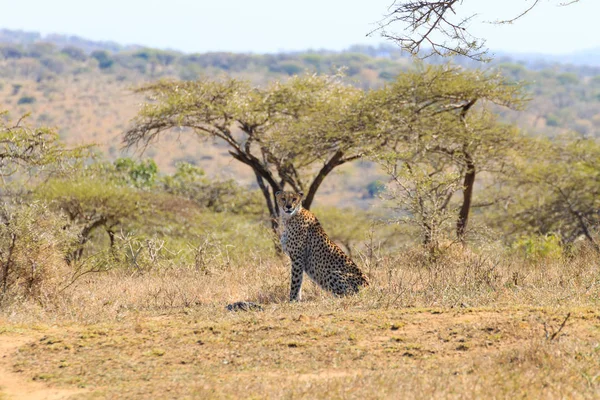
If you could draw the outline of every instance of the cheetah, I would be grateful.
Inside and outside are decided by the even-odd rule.
[[[276,194],[276,200],[280,210],[281,243],[283,251],[289,255],[292,264],[291,279],[290,302],[299,301],[301,297],[301,288],[304,271],[316,283],[322,288],[331,292],[338,296],[342,296],[357,293],[360,287],[368,286],[368,279],[350,258],[341,249],[338,245],[331,241],[314,214],[302,207],[303,193],[279,191]]]

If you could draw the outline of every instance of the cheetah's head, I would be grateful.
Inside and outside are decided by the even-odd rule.
[[[294,193],[296,192],[281,191],[276,192],[276,200],[279,207],[280,207],[281,215],[286,218],[294,215],[301,209],[302,205],[302,200],[304,195],[302,192]]]

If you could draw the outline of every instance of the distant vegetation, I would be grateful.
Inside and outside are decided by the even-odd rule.
[[[2,30],[0,34],[0,82],[18,84],[25,80],[37,82],[37,86],[53,86],[57,91],[62,84],[56,81],[71,76],[82,82],[97,78],[99,74],[114,78],[125,85],[163,78],[174,78],[187,80],[224,75],[248,79],[259,84],[305,72],[331,73],[342,67],[349,82],[361,88],[375,88],[392,81],[399,72],[407,70],[412,64],[409,58],[393,46],[382,45],[378,47],[354,46],[344,52],[312,51],[300,53],[265,54],[260,55],[227,53],[187,54],[175,51],[151,49],[137,46],[120,46],[114,43],[92,42],[77,37],[54,35],[46,36],[43,41],[38,33]],[[506,56],[501,56],[490,64],[479,64],[463,59],[453,60],[468,68],[475,67],[497,70],[510,79],[525,83],[533,98],[526,111],[517,114],[504,112],[503,118],[516,123],[523,128],[553,136],[567,129],[589,137],[600,137],[600,67],[580,66],[553,63],[531,57],[527,62],[516,62]],[[127,119],[119,122],[126,125]]]
[[[415,65],[392,47],[357,47],[343,53],[322,52],[264,55],[216,53],[196,54],[87,42],[76,38],[52,37],[55,43],[39,41],[36,34],[1,31],[5,43],[0,46],[0,88],[11,115],[2,119],[9,152],[31,144],[45,162],[31,161],[27,152],[4,156],[6,175],[16,182],[34,172],[40,177],[20,186],[5,186],[5,256],[11,269],[18,264],[18,240],[28,228],[39,224],[35,212],[21,204],[35,202],[40,214],[66,228],[50,232],[66,265],[79,271],[96,271],[99,264],[142,269],[163,263],[190,264],[207,255],[208,249],[197,250],[198,240],[237,243],[227,256],[232,261],[251,243],[263,249],[275,249],[269,229],[240,233],[238,226],[277,227],[278,210],[272,204],[273,193],[284,188],[306,192],[305,207],[315,204],[333,229],[331,234],[350,251],[369,235],[395,251],[394,235],[412,244],[420,243],[429,249],[430,261],[435,260],[449,243],[487,240],[489,229],[505,245],[528,254],[547,251],[560,255],[572,250],[580,238],[599,251],[597,236],[599,187],[600,81],[594,69],[557,66],[536,71],[518,64],[498,62],[485,71],[471,69],[468,65]],[[333,206],[353,207],[354,220],[365,222],[347,230],[336,219],[345,219]],[[136,146],[147,147],[145,162],[129,158]],[[82,144],[97,144],[93,160],[84,158]],[[69,146],[78,156],[67,162],[62,155]],[[25,125],[17,119],[31,111]],[[130,146],[129,153],[121,150],[122,142]],[[211,221],[207,226],[189,221]]]
[[[471,396],[551,398],[598,397],[598,287],[600,283],[600,81],[596,69],[546,65],[538,70],[500,60],[482,72],[466,64],[414,64],[391,47],[354,48],[349,51],[267,55],[214,53],[192,54],[92,42],[61,36],[40,37],[36,34],[0,30],[0,94],[4,99],[0,112],[0,342],[14,333],[30,342],[17,351],[5,345],[0,375],[9,369],[38,384],[86,388],[82,396],[160,398],[265,396],[291,398],[400,397],[417,389],[430,398]],[[304,302],[289,304],[289,260],[281,254],[273,192],[281,189],[301,190],[326,231],[369,276],[370,286],[354,297],[336,298],[307,281]],[[241,299],[261,303],[265,312],[231,313],[224,306]]]

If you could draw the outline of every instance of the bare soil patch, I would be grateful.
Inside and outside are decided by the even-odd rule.
[[[32,336],[16,336],[2,335],[0,341],[0,399],[41,400],[52,400],[67,399],[77,394],[85,392],[85,390],[79,389],[68,389],[52,387],[45,383],[32,381],[26,374],[15,372],[11,365],[11,360],[13,360],[19,347],[25,346],[28,343],[36,341],[36,338]]]

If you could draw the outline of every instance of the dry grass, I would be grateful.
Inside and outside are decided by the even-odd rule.
[[[0,334],[25,334],[37,338],[21,348],[12,361],[13,369],[26,377],[65,387],[88,387],[82,398],[553,398],[597,398],[600,394],[600,290],[600,260],[596,254],[583,252],[569,259],[526,263],[502,253],[488,251],[484,255],[462,251],[442,257],[436,265],[424,266],[421,253],[409,252],[393,258],[369,256],[362,261],[373,284],[356,297],[334,298],[306,281],[303,302],[293,304],[287,303],[289,274],[286,260],[250,256],[244,265],[214,266],[202,273],[186,269],[165,270],[159,273],[129,274],[118,272],[88,277],[53,304],[10,304],[0,313]],[[225,310],[226,303],[241,300],[257,301],[265,305],[265,312],[232,313]]]
[[[445,308],[526,306],[531,307],[555,307],[596,305],[600,299],[600,257],[592,252],[582,251],[580,255],[567,259],[552,259],[527,262],[500,252],[493,253],[453,252],[442,256],[435,264],[427,265],[424,254],[417,251],[408,251],[392,257],[373,256],[363,257],[362,264],[371,281],[371,286],[357,296],[338,299],[323,291],[306,278],[303,290],[303,307],[342,307],[366,310],[377,309],[440,307]],[[251,254],[243,264],[211,265],[198,272],[191,268],[174,267],[142,273],[117,271],[85,277],[73,287],[44,304],[8,303],[0,315],[15,323],[55,321],[73,322],[89,324],[118,321],[134,313],[176,313],[200,306],[219,309],[234,301],[246,300],[268,305],[279,306],[287,302],[289,294],[289,263],[286,258],[263,258],[258,254]]]

